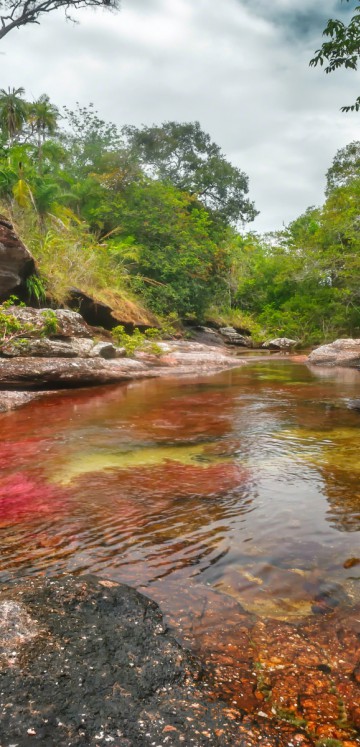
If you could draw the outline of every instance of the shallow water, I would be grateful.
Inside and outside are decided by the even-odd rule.
[[[134,585],[158,601],[183,638],[200,643],[207,625],[215,628],[222,613],[230,617],[240,607],[265,619],[297,621],[330,609],[355,605],[360,601],[360,467],[360,410],[355,409],[360,390],[360,373],[353,370],[311,369],[294,362],[259,360],[212,377],[152,380],[114,387],[57,395],[0,418],[0,513],[1,543],[0,577],[3,581],[16,575],[66,572],[89,572]],[[216,613],[204,614],[212,605]]]

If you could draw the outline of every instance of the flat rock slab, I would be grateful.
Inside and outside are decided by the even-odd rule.
[[[17,391],[0,391],[0,413],[4,413],[21,407],[50,393],[43,391],[39,392]]]
[[[243,747],[290,745],[312,745],[299,729],[284,724],[283,734],[266,720],[241,721],[238,713],[224,703],[210,700],[201,681],[201,668],[188,652],[183,650],[167,630],[158,605],[129,587],[87,577],[63,577],[56,580],[42,578],[19,580],[2,587],[0,594],[0,747],[34,747],[39,744],[49,747],[67,747],[111,745],[118,747],[232,745]]]
[[[48,386],[57,388],[68,387],[80,387],[84,386],[111,383],[152,375],[141,362],[130,359],[122,359],[109,361],[102,359],[33,358],[19,358],[17,359],[0,359],[0,388],[5,389],[22,389],[43,388]]]

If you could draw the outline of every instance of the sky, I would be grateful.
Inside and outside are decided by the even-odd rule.
[[[148,125],[165,121],[197,121],[221,147],[227,158],[249,175],[249,194],[261,214],[250,227],[260,232],[279,229],[300,215],[308,206],[322,204],[326,172],[337,150],[360,136],[360,114],[342,114],[339,107],[353,102],[360,92],[360,78],[354,71],[340,71],[328,76],[319,68],[309,68],[309,60],[321,43],[321,33],[328,17],[343,16],[355,2],[346,5],[336,0],[245,0],[122,0],[121,11],[117,14],[86,9],[77,13],[78,23],[65,22],[62,12],[51,13],[39,26],[30,26],[11,32],[0,44],[0,88],[24,86],[28,100],[46,92],[57,106],[93,103],[103,118],[118,124]]]

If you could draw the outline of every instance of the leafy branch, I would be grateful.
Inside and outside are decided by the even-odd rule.
[[[327,74],[331,73],[341,68],[356,70],[358,69],[358,62],[360,55],[360,5],[355,7],[355,12],[347,25],[339,19],[329,19],[322,35],[328,38],[316,52],[309,65],[313,67],[326,65],[324,69]],[[353,104],[341,107],[341,112],[360,111],[360,95]]]

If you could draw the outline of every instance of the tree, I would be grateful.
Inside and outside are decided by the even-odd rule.
[[[37,141],[39,150],[46,140],[47,136],[52,135],[56,132],[59,115],[59,111],[57,107],[51,103],[47,94],[42,94],[39,99],[29,106],[29,112],[28,119],[37,137]]]
[[[87,7],[98,7],[116,11],[119,7],[119,0],[0,0],[0,40],[13,30],[22,26],[30,24],[38,24],[43,16],[57,9],[64,9],[66,18],[70,18],[71,11]]]
[[[125,246],[127,257],[129,248],[133,248],[133,259],[131,269],[132,287],[155,313],[164,314],[175,312],[182,316],[193,314],[201,318],[207,306],[225,291],[224,279],[227,259],[223,248],[214,240],[213,227],[209,213],[195,198],[171,185],[143,177],[141,181],[131,183],[124,193],[107,189],[108,197],[98,194],[97,203],[89,217],[89,222],[95,222],[107,232],[113,234],[109,242],[120,265]]]
[[[212,141],[209,135],[202,130],[198,122],[188,123],[166,122],[160,126],[144,127],[140,129],[133,127],[126,127],[123,131],[128,140],[129,146],[139,160],[147,175],[158,180],[171,183],[177,188],[194,196],[209,209],[228,223],[246,222],[254,220],[257,214],[253,203],[244,196],[248,193],[248,178],[246,174],[226,160],[219,146]]]
[[[332,164],[327,173],[327,178],[326,195],[329,196],[334,189],[348,185],[352,180],[360,178],[360,141],[354,141],[338,151],[335,156]]]
[[[358,63],[360,56],[360,6],[356,5],[354,13],[347,25],[341,19],[329,19],[329,20],[322,34],[330,39],[324,42],[320,48],[316,50],[315,55],[310,62],[310,66],[324,65],[326,61],[325,73],[331,73],[340,68],[345,68],[354,70],[358,70]],[[359,111],[360,107],[360,95],[356,100],[354,104],[341,107],[341,111],[345,112],[354,111]],[[351,2],[351,0],[345,0],[345,2]]]
[[[7,91],[4,89],[0,89],[0,127],[7,136],[10,147],[12,146],[16,137],[21,131],[23,126],[27,119],[28,113],[28,104],[23,98],[25,91],[22,87],[15,89],[9,87]]]

